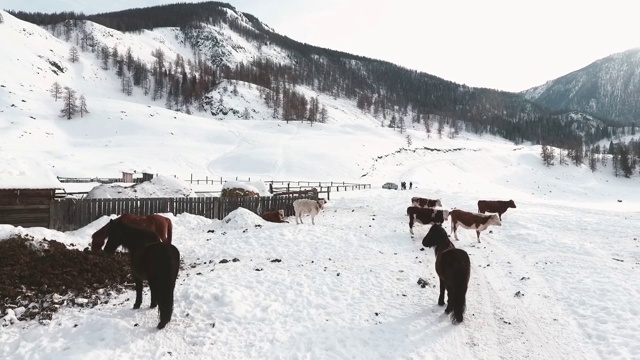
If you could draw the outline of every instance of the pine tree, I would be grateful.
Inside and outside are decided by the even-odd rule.
[[[579,166],[583,164],[583,152],[582,145],[578,145],[576,148],[572,149],[572,154],[571,159],[576,166]]]
[[[82,115],[89,113],[89,111],[87,110],[86,97],[85,99],[84,95],[81,95],[79,99],[80,103],[79,107],[79,111],[82,118],[84,116]]]
[[[129,76],[123,76],[123,91],[127,96],[131,96],[133,91],[133,87],[131,77]]]
[[[73,45],[70,49],[69,54],[69,58],[72,63],[74,63],[78,61],[79,60],[79,56],[77,48],[74,46]]]
[[[614,152],[614,153],[612,156],[612,166],[614,171],[614,175],[617,177],[619,176],[620,172],[620,160],[618,152]]]
[[[427,134],[427,138],[430,138],[431,134],[431,126],[430,121],[429,119],[430,115],[425,115],[423,118],[425,130]]]
[[[102,65],[102,69],[105,70],[109,70],[109,62],[110,52],[108,47],[104,45],[101,49],[100,54],[100,58]]]
[[[437,132],[439,139],[442,139],[442,137],[444,129],[445,122],[443,118],[441,117],[439,117],[437,121]]]
[[[558,150],[558,160],[560,165],[568,165],[567,157],[571,158],[572,154],[572,149],[568,149],[567,151],[567,155],[565,157],[564,150],[560,148]]]
[[[323,105],[320,111],[320,122],[322,123],[326,123],[328,118],[328,112],[325,106]]]
[[[69,87],[65,87],[63,97],[64,106],[61,110],[61,117],[65,117],[69,120],[77,113],[78,109],[76,95],[76,91]]]
[[[548,167],[554,165],[555,155],[555,153],[554,148],[547,145],[543,145],[542,147],[541,154],[542,159],[544,164]]]
[[[407,146],[410,147],[412,146],[412,141],[411,136],[407,134],[406,136]]]
[[[619,143],[617,147],[619,159],[619,166],[622,173],[625,177],[629,178],[633,173],[633,169],[631,165],[631,161],[629,151],[627,144],[623,143]]]
[[[62,87],[58,82],[54,82],[51,87],[50,90],[52,97],[54,97],[55,101],[60,97],[62,91]]]

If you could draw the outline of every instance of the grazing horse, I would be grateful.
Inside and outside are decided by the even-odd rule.
[[[467,252],[461,249],[457,249],[450,240],[445,230],[439,224],[433,224],[421,243],[426,247],[434,247],[436,258],[435,266],[440,282],[440,293],[438,301],[438,305],[443,306],[445,288],[447,291],[447,306],[444,313],[450,314],[451,319],[454,324],[462,322],[466,306],[466,295],[470,274],[470,260]]]
[[[138,215],[127,213],[120,216],[115,220],[129,225],[143,228],[155,232],[160,238],[164,242],[171,244],[172,240],[172,223],[170,219],[161,215]],[[103,246],[108,233],[111,222],[109,222],[92,235],[92,251],[99,251]]]
[[[163,329],[172,318],[174,290],[180,262],[180,253],[174,245],[162,242],[156,233],[148,230],[128,225],[123,222],[115,220],[110,220],[107,242],[104,251],[112,255],[120,245],[127,249],[130,255],[132,274],[135,282],[136,298],[133,308],[137,309],[141,307],[142,297],[143,280],[147,280],[151,291],[151,308],[159,307],[160,321],[156,328]]]

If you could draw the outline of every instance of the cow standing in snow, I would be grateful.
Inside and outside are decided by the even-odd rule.
[[[477,204],[478,206],[478,213],[484,214],[485,212],[494,213],[498,213],[499,218],[501,221],[501,215],[506,212],[508,208],[517,208],[513,200],[506,201],[502,200],[479,200]]]
[[[301,215],[308,214],[311,216],[312,224],[315,225],[314,219],[316,215],[318,215],[321,210],[323,210],[324,201],[322,200],[298,199],[293,202],[294,212],[295,212],[296,224],[299,224],[298,220],[303,224]]]

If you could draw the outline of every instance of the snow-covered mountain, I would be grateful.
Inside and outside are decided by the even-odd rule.
[[[576,110],[586,112],[603,118],[617,120],[627,123],[637,122],[640,117],[640,109],[638,105],[640,101],[640,47],[600,59],[585,67],[548,82],[540,86],[522,92],[527,98],[553,110]]]
[[[252,15],[239,11],[229,4],[206,2],[194,4],[176,4],[87,16],[52,15],[48,16],[19,15],[45,27],[58,38],[102,60],[97,67],[118,73],[121,91],[128,94],[129,82],[153,99],[166,99],[164,107],[189,113],[208,111],[212,103],[208,93],[216,88],[221,79],[232,79],[258,85],[265,89],[259,93],[267,106],[283,103],[281,109],[274,110],[274,118],[296,120],[326,114],[316,97],[303,97],[297,91],[305,88],[331,97],[348,99],[360,109],[386,124],[403,121],[421,123],[427,118],[439,117],[450,126],[472,128],[474,132],[497,134],[514,142],[531,141],[570,147],[582,137],[600,139],[601,127],[616,125],[599,120],[586,123],[581,133],[561,120],[559,116],[517,94],[487,89],[473,88],[382,61],[301,43],[277,33]],[[214,115],[229,112],[223,107],[213,110]],[[312,113],[299,113],[300,108],[317,109]]]

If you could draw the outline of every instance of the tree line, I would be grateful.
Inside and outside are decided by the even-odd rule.
[[[541,146],[541,157],[543,164],[549,167],[557,164],[562,165],[567,165],[571,163],[577,166],[586,165],[594,172],[600,167],[605,168],[611,165],[611,170],[616,177],[623,176],[629,179],[636,171],[640,176],[640,140],[632,139],[627,142],[621,140],[616,142],[610,141],[609,146],[602,146],[598,145],[588,146],[579,146],[571,148],[556,148],[546,145]]]

